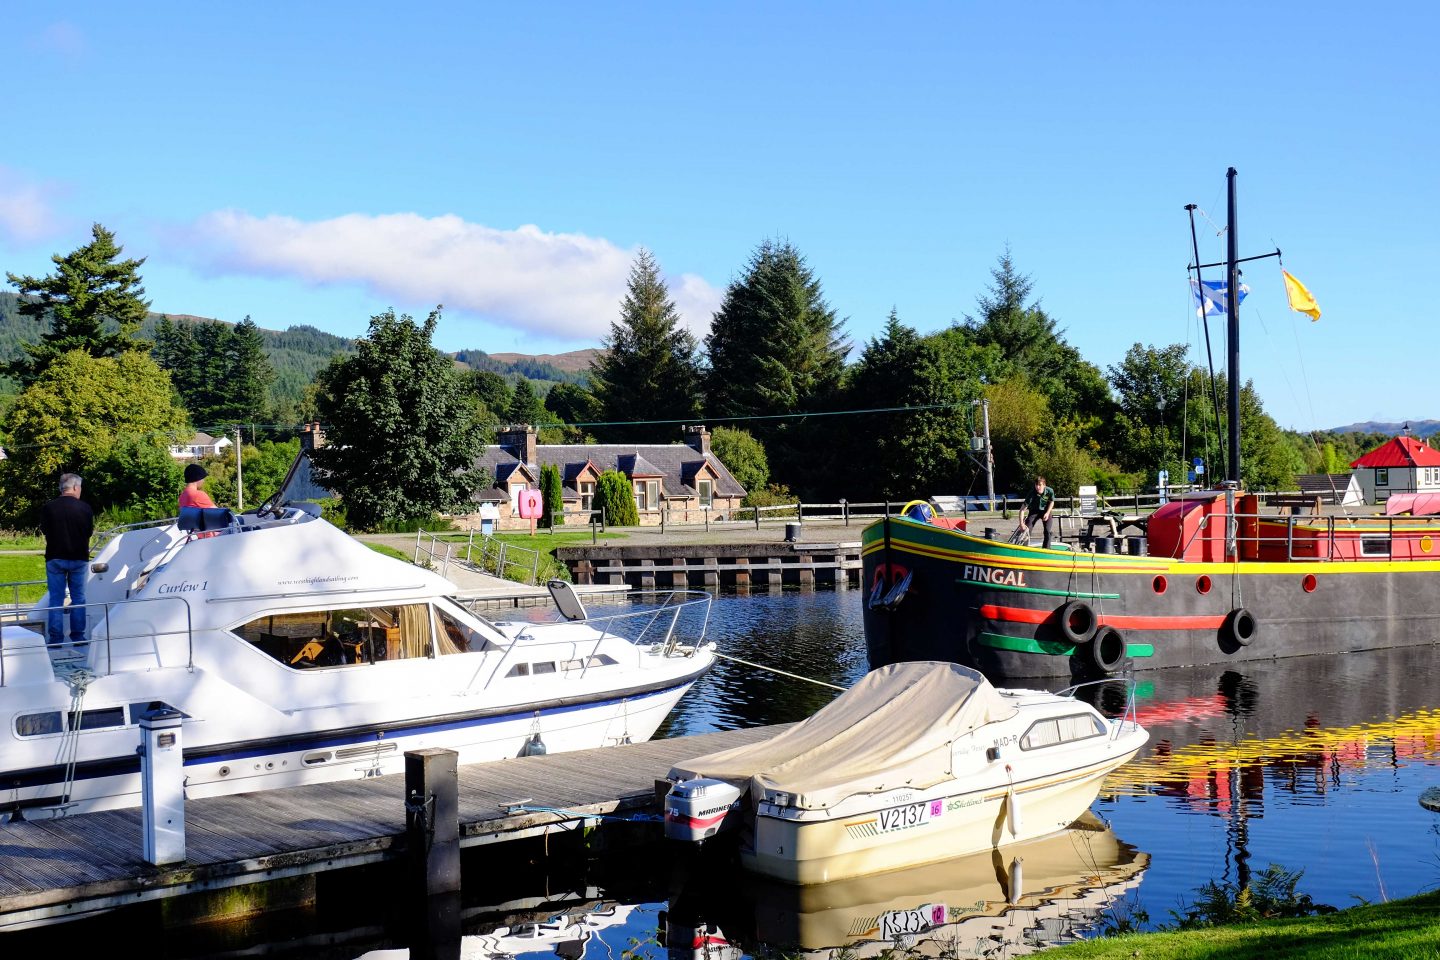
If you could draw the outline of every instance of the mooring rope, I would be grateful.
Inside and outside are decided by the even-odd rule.
[[[734,662],[765,671],[770,672],[790,678],[800,680],[843,692],[846,688],[826,682],[755,663],[721,653],[715,652],[716,657]]]
[[[601,820],[621,822],[660,822],[664,820],[663,815],[644,813],[625,815],[590,813],[563,808],[528,804],[503,805],[511,815],[518,813],[547,813],[579,819]]]

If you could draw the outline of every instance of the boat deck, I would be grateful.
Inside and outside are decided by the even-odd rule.
[[[374,863],[402,857],[405,828],[404,774],[189,801],[186,805],[187,861],[158,868],[143,861],[141,810],[134,808],[0,826],[0,931],[36,925],[139,902]],[[677,762],[709,752],[763,740],[784,727],[772,726],[650,741],[637,744],[461,766],[458,771],[461,847],[521,838],[594,821],[599,815],[658,810],[654,783]],[[522,800],[530,806],[564,811],[507,813],[500,805]]]

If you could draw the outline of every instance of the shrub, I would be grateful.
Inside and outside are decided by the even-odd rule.
[[[563,512],[564,506],[561,476],[558,467],[546,464],[542,466],[540,472],[540,489],[542,494],[543,512],[539,525],[543,528],[549,528],[553,525],[559,525],[564,523]]]
[[[598,479],[595,498],[595,505],[604,511],[605,522],[609,525],[620,526],[638,526],[640,521],[634,499],[633,488],[629,479],[619,471],[607,470]]]

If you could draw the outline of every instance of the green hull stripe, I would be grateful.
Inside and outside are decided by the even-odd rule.
[[[982,631],[977,638],[980,643],[990,647],[1017,652],[1062,656],[1069,656],[1075,651],[1076,647],[1067,643],[1006,636]]]
[[[1154,648],[1152,644],[1135,643],[1131,643],[1127,645],[1127,652],[1129,656],[1142,658],[1154,656]]]
[[[1026,587],[993,583],[962,578],[957,578],[957,583],[971,584],[988,589],[1001,590],[1034,594],[1072,598],[1097,599],[1119,599],[1120,593],[1094,593],[1078,591],[1066,591]]]

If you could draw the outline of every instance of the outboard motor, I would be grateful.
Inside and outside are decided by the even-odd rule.
[[[677,782],[666,795],[664,803],[665,818],[664,829],[667,838],[690,842],[699,842],[737,825],[740,819],[741,788],[727,782],[706,777]]]

